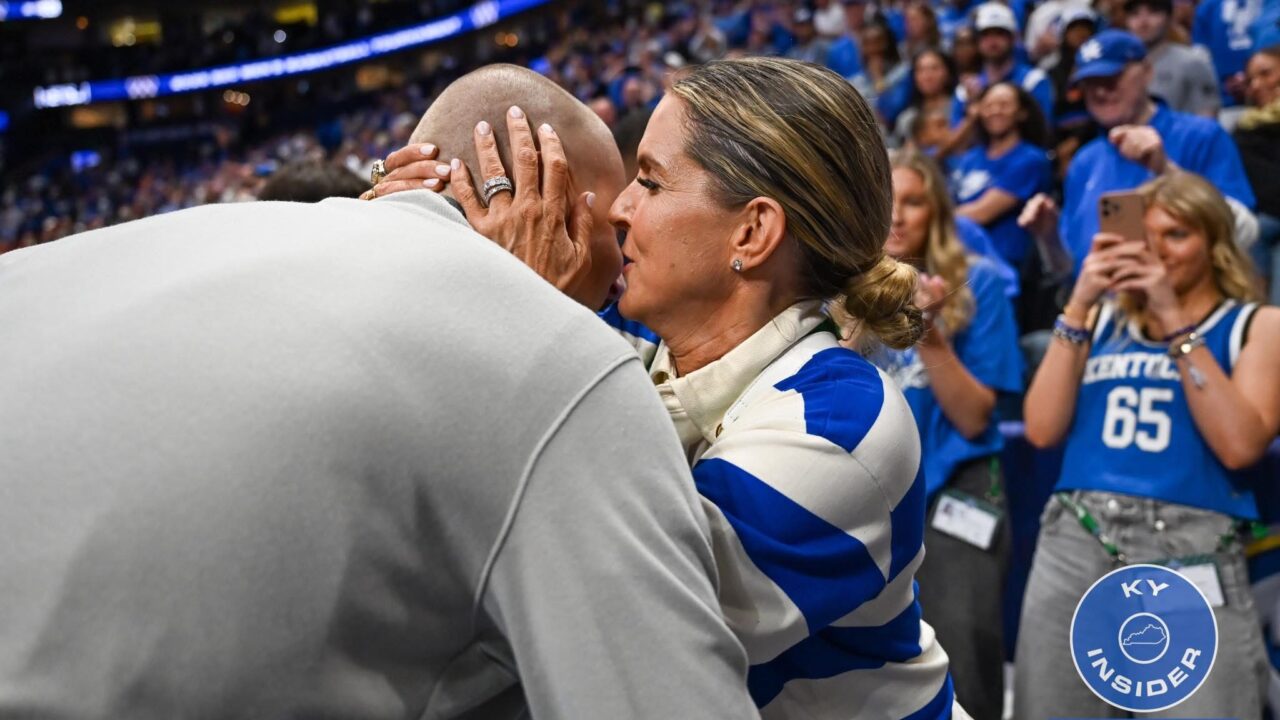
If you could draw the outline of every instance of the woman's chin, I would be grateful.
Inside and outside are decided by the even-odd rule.
[[[641,298],[632,286],[621,294],[617,302],[618,309],[622,316],[628,319],[643,323],[645,321],[637,315],[643,313],[643,306],[637,301]]]

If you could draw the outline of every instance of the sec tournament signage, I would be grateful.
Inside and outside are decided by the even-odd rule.
[[[1079,602],[1071,624],[1071,650],[1076,669],[1087,686],[1106,703],[1131,712],[1154,712],[1177,706],[1197,691],[1211,672],[1217,648],[1218,632],[1211,606],[1200,590],[1186,577],[1166,567],[1154,565],[1131,565],[1112,571],[1094,583]]]

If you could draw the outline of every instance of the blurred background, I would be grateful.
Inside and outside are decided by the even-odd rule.
[[[690,38],[699,24],[690,7],[622,1],[594,2],[423,0],[194,0],[39,0],[0,3],[0,252],[123,221],[199,204],[254,199],[263,183],[284,164],[305,159],[327,159],[366,179],[371,161],[404,144],[432,97],[458,75],[488,62],[517,62],[553,76],[586,101],[606,95],[613,120],[655,100],[664,70],[667,42],[656,37],[681,23]]]

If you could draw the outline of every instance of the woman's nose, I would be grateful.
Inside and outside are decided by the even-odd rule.
[[[634,205],[632,199],[635,186],[635,182],[625,188],[618,196],[609,211],[608,220],[614,227],[624,231],[629,229],[630,219]]]

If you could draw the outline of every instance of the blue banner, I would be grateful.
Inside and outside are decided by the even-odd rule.
[[[230,65],[162,75],[151,75],[39,87],[33,92],[36,109],[83,105],[99,102],[150,98],[303,74],[332,68],[438,42],[491,25],[503,19],[535,7],[547,4],[552,0],[486,0],[460,12],[429,22],[367,37],[322,49]]]
[[[0,0],[0,21],[36,19],[50,19],[60,17],[63,11],[63,6],[61,0],[14,0],[8,1]]]

